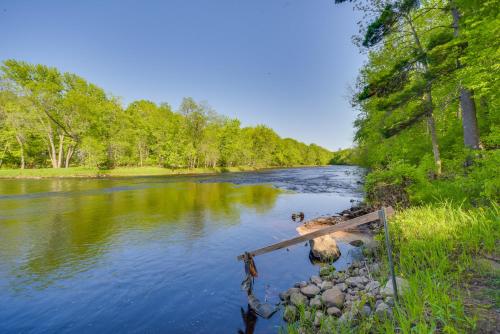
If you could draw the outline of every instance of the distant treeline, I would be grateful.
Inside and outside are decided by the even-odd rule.
[[[10,167],[29,168],[82,166],[108,168],[119,166],[159,166],[173,168],[185,168],[227,166],[267,166],[322,165],[328,164],[332,156],[331,152],[315,144],[308,145],[289,138],[282,139],[271,129],[263,125],[252,127],[241,127],[240,121],[219,115],[205,103],[200,103],[185,97],[178,110],[174,111],[168,103],[159,105],[145,100],[132,102],[124,109],[118,99],[105,93],[103,89],[74,74],[62,73],[55,68],[7,59],[0,68],[0,167]]]

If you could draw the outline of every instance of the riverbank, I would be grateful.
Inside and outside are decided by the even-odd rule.
[[[320,166],[298,166],[276,167],[260,167],[238,166],[236,167],[195,168],[183,168],[173,169],[158,167],[122,167],[106,170],[95,168],[78,167],[60,168],[18,169],[0,169],[0,178],[9,179],[29,179],[52,178],[96,178],[119,177],[142,176],[161,176],[184,175],[205,175],[240,172],[247,172],[271,169],[299,168],[322,167]]]
[[[389,271],[384,244],[380,242],[374,252],[370,252],[365,263],[357,264],[344,271],[336,271],[333,265],[321,269],[319,274],[299,283],[282,296],[287,306],[284,316],[289,322],[285,330],[290,333],[317,333],[338,332],[342,333],[401,332],[469,332],[494,333],[500,322],[500,280],[499,263],[500,221],[498,207],[467,209],[449,204],[424,205],[399,211],[389,219],[390,231],[397,275],[403,279],[407,287],[401,296],[399,304],[394,303],[387,285],[389,281]],[[380,234],[375,239],[382,240],[384,234]],[[304,296],[314,290],[315,295]],[[291,295],[296,294],[292,300]]]

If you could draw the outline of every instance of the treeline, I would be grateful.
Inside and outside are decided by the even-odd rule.
[[[409,192],[410,200],[423,201],[427,199],[463,197],[458,198],[477,203],[479,197],[487,201],[500,200],[500,180],[497,175],[500,162],[500,79],[500,23],[498,1],[492,0],[403,0],[371,1],[354,1],[358,9],[365,12],[365,20],[360,25],[361,34],[355,38],[361,49],[368,52],[368,62],[360,71],[352,102],[360,111],[355,123],[357,148],[353,158],[374,170],[368,178],[368,195],[386,194],[398,188]],[[386,185],[389,189],[375,188]]]
[[[172,168],[193,168],[200,167],[322,165],[328,164],[331,158],[331,152],[315,144],[308,145],[289,138],[282,139],[271,129],[262,125],[254,127],[241,127],[240,121],[219,115],[207,103],[199,103],[190,98],[185,98],[176,112],[167,104],[158,105],[152,102],[143,100],[132,102],[124,109],[116,97],[107,95],[104,90],[74,74],[61,72],[54,68],[13,60],[6,60],[0,68],[0,167],[38,168],[45,167],[57,168],[75,166],[97,167],[106,169],[118,166],[158,166]]]

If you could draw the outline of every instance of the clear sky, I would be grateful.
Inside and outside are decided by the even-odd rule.
[[[54,66],[61,70],[76,73],[122,99],[124,105],[136,99],[146,99],[156,102],[167,102],[176,110],[183,96],[189,96],[201,101],[206,101],[221,114],[239,118],[244,125],[267,124],[283,137],[292,137],[307,143],[314,142],[332,150],[351,145],[353,133],[352,123],[356,114],[347,101],[348,87],[354,83],[358,70],[365,58],[351,42],[351,36],[356,34],[359,14],[353,11],[350,5],[335,5],[333,0],[181,0],[147,1],[111,0],[51,1],[0,0],[0,30],[2,34],[0,49],[0,60],[11,58]]]

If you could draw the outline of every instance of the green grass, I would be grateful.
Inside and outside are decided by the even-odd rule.
[[[113,177],[136,176],[174,175],[193,174],[212,174],[230,172],[253,171],[260,168],[243,166],[244,167],[218,167],[214,168],[172,169],[157,167],[122,167],[109,170],[101,170],[97,168],[75,167],[53,169],[55,168],[25,169],[0,169],[0,178],[50,178],[73,177]]]
[[[429,333],[433,332],[454,333],[474,332],[476,320],[473,314],[465,309],[464,298],[467,294],[465,286],[478,272],[477,259],[486,254],[493,254],[497,259],[500,254],[497,246],[500,241],[500,214],[498,206],[487,208],[466,209],[455,205],[445,204],[413,207],[397,213],[390,221],[390,229],[397,274],[407,279],[410,284],[410,289],[401,299],[399,307],[395,308],[393,319],[381,319],[371,318],[363,319],[353,327],[340,328],[336,322],[329,324],[329,328],[321,328],[325,332],[388,333]],[[382,277],[389,277],[385,250],[380,248],[378,256],[382,261]],[[291,333],[297,333],[298,326],[306,324],[300,320],[295,326],[288,326],[287,331]],[[499,281],[498,271],[493,280]]]

